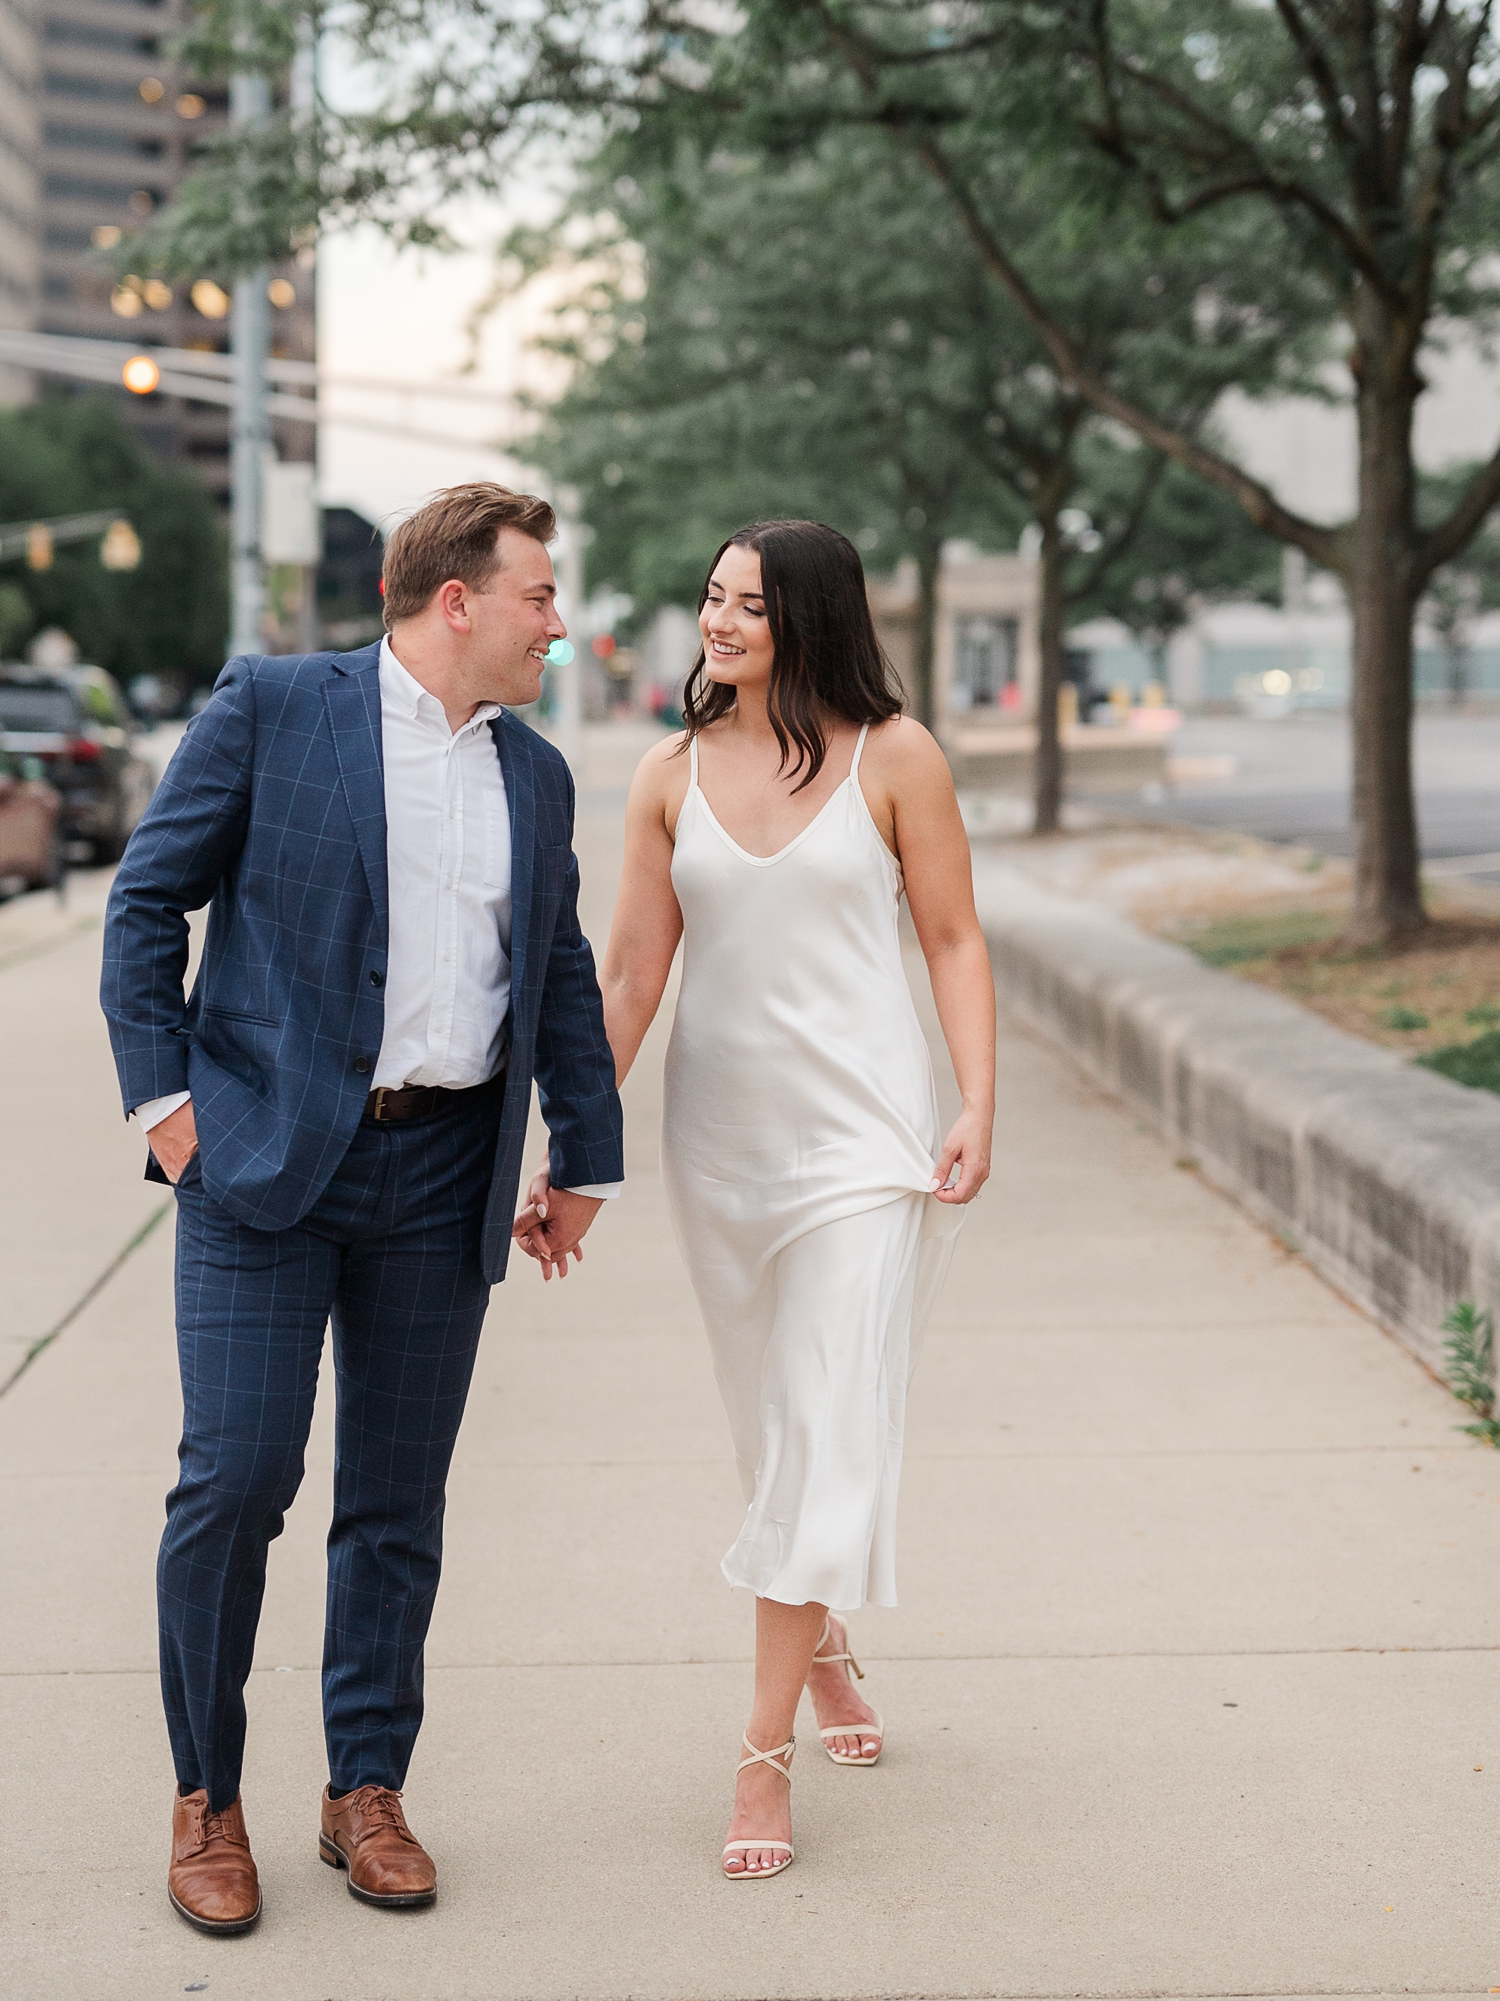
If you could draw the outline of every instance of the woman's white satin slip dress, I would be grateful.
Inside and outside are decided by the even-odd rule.
[[[819,1602],[842,1611],[895,1601],[894,1539],[906,1396],[917,1349],[964,1213],[929,1194],[941,1141],[932,1066],[902,965],[898,926],[902,873],[871,818],[858,777],[862,729],[848,777],[807,827],[775,856],[751,856],[722,829],[699,786],[696,742],[691,749],[691,782],[676,825],[672,879],[684,919],[684,967],[666,1067],[662,1164],[673,1220],[707,1328],[747,1506],[745,1525],[722,1565],[730,1584],[788,1604]]]

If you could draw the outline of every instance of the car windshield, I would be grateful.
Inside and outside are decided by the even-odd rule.
[[[0,729],[20,733],[67,733],[75,729],[77,712],[72,692],[54,685],[20,685],[0,683]]]

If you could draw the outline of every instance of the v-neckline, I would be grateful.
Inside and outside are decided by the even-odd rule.
[[[831,794],[822,807],[795,837],[781,849],[769,856],[758,856],[743,848],[719,821],[698,780],[693,778],[691,789],[695,791],[710,822],[723,840],[739,857],[755,866],[767,866],[778,862],[797,848],[809,836],[854,779],[852,770],[849,777]]]

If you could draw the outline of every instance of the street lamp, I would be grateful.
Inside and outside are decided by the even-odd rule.
[[[121,371],[121,378],[125,387],[134,394],[145,395],[152,393],[158,386],[160,379],[160,371],[155,361],[145,354],[136,354],[126,360]]]

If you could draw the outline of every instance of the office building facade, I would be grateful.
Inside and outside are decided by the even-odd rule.
[[[0,327],[31,329],[36,323],[39,284],[38,235],[39,224],[36,0],[0,0]],[[30,393],[29,373],[0,364],[0,401],[19,401]]]
[[[105,260],[129,234],[165,205],[228,120],[227,89],[198,84],[173,65],[166,50],[183,25],[185,0],[32,0],[36,15],[40,265],[36,325],[51,333],[225,352],[229,345],[228,297],[208,275],[171,284],[143,275],[121,275]],[[160,456],[189,464],[216,495],[227,496],[229,472],[228,410],[159,394],[138,398],[121,389],[119,399],[131,422]],[[271,280],[273,353],[292,359],[315,359],[314,272],[311,253],[276,269]],[[283,459],[309,460],[315,455],[312,426],[278,426],[277,447]]]

